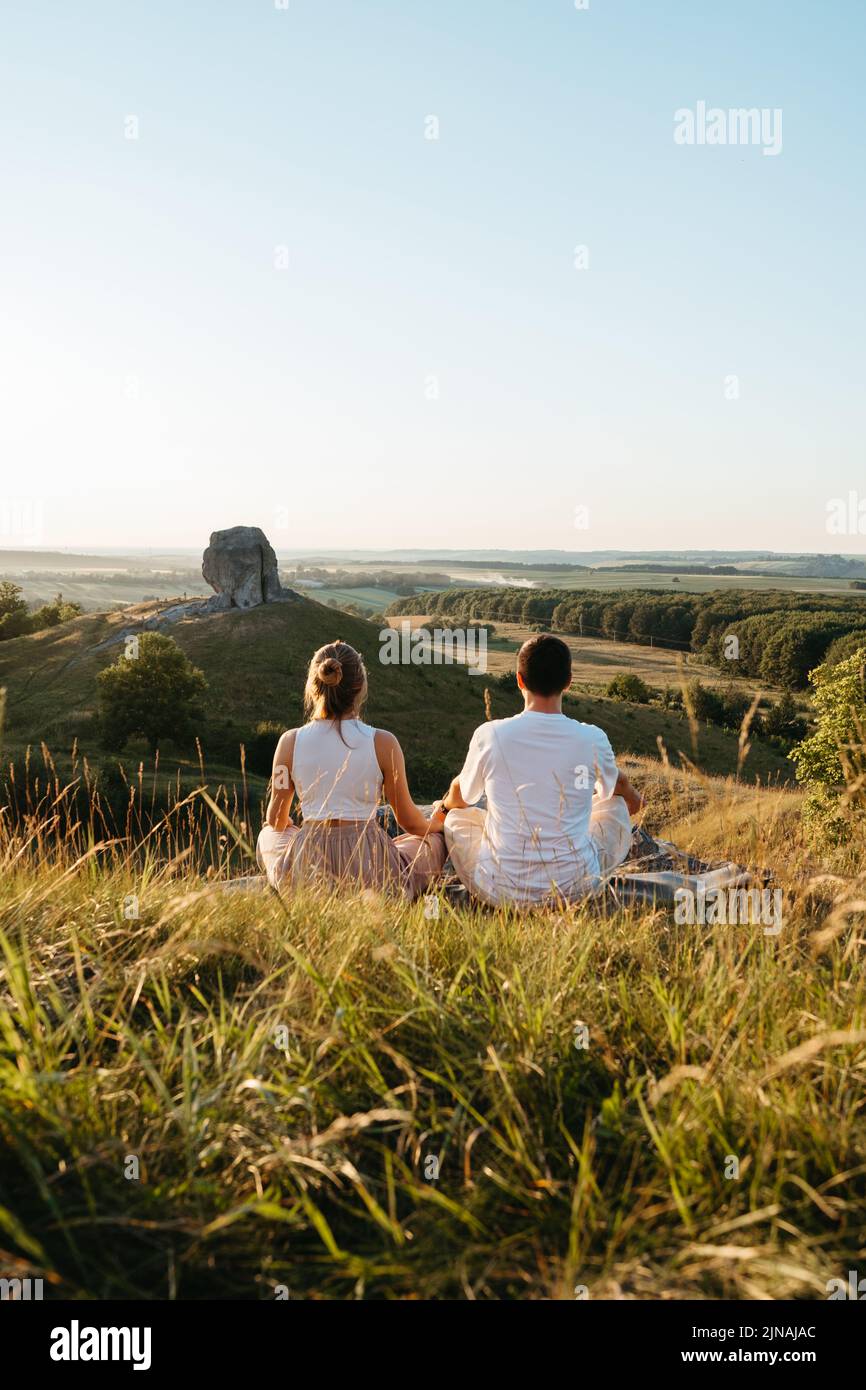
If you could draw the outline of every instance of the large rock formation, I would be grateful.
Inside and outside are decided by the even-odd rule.
[[[216,592],[217,599],[208,601],[213,607],[226,608],[230,607],[247,608],[289,597],[280,586],[276,554],[260,527],[236,526],[211,533],[209,544],[203,555],[202,576]]]

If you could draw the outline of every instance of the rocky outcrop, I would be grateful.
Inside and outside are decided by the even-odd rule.
[[[262,530],[258,527],[237,526],[211,533],[209,544],[203,555],[202,575],[218,596],[208,602],[211,609],[235,607],[248,608],[287,597],[280,584],[276,555]]]
[[[146,631],[159,631],[179,622],[192,619],[205,619],[233,608],[246,609],[266,603],[303,603],[303,597],[292,588],[283,588],[280,583],[275,552],[260,528],[239,526],[212,533],[203,557],[202,575],[215,591],[213,597],[153,602],[131,606],[130,621],[99,643],[81,650],[67,664],[74,665],[94,653],[123,644],[131,637]]]

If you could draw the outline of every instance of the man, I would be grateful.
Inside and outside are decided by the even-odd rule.
[[[626,859],[631,843],[631,816],[641,808],[643,800],[617,766],[610,742],[602,729],[570,718],[562,713],[562,697],[572,681],[571,653],[563,640],[542,634],[527,641],[518,654],[517,681],[524,698],[525,711],[511,718],[487,722],[473,733],[464,767],[443,800],[446,842],[457,874],[472,894],[489,903],[524,903],[580,898],[598,886],[602,877]],[[474,805],[485,796],[487,811]]]

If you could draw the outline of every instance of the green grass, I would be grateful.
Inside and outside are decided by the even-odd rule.
[[[799,833],[798,795],[683,777],[643,763],[633,775],[651,794],[655,823],[682,841],[776,867],[786,896],[783,932],[774,939],[751,927],[678,927],[667,912],[642,910],[600,919],[587,907],[521,916],[440,908],[440,915],[346,890],[328,897],[230,893],[204,872],[193,827],[186,860],[167,862],[127,845],[100,850],[84,832],[60,837],[36,816],[29,850],[22,835],[4,835],[0,860],[0,1222],[5,1265],[46,1277],[50,1294],[84,1298],[272,1298],[280,1284],[295,1298],[572,1298],[578,1284],[597,1298],[825,1298],[827,1280],[857,1266],[866,1243],[866,977],[856,918],[830,914],[862,898],[862,881],[838,864],[832,885]],[[141,915],[123,915],[133,893]],[[590,1046],[574,1046],[585,1023]]]

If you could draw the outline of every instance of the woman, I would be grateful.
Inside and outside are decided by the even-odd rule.
[[[282,734],[274,756],[270,801],[257,849],[258,861],[273,886],[288,878],[294,882],[346,882],[372,888],[395,890],[411,898],[421,894],[442,868],[445,860],[444,812],[437,810],[429,821],[409,796],[404,758],[399,742],[391,733],[369,727],[359,716],[367,695],[367,677],[361,655],[348,644],[338,641],[320,648],[311,659],[305,690],[306,725]],[[405,834],[391,840],[379,823],[376,814],[383,792]],[[302,829],[290,823],[290,810],[296,794],[303,814]]]

